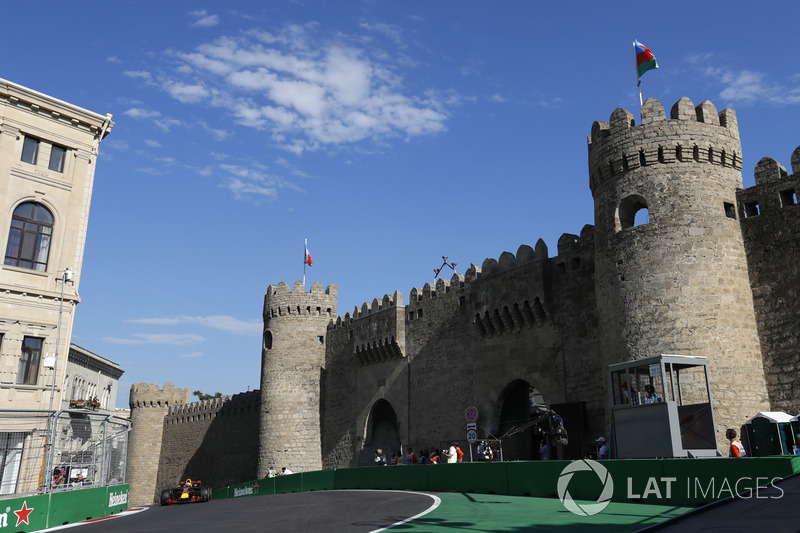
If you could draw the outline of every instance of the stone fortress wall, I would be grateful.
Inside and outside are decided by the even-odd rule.
[[[645,101],[639,126],[629,111],[616,109],[608,122],[594,122],[589,139],[589,178],[595,205],[595,224],[584,226],[579,235],[563,234],[552,258],[543,240],[470,266],[467,272],[411,289],[406,303],[398,291],[337,317],[336,284],[325,289],[316,281],[307,293],[303,283],[270,285],[265,294],[257,468],[247,479],[264,476],[268,466],[288,466],[296,471],[368,464],[375,449],[394,450],[399,445],[443,445],[447,440],[465,440],[464,407],[474,404],[479,410],[479,438],[502,434],[528,415],[529,390],[533,387],[541,400],[561,412],[570,426],[571,454],[584,455],[608,428],[606,368],[611,363],[670,353],[708,357],[719,440],[726,427],[737,427],[760,410],[800,411],[799,267],[800,236],[800,146],[791,157],[792,176],[775,160],[763,158],[755,168],[756,185],[743,190],[738,125],[733,110],[718,112],[709,101],[696,107],[684,97],[666,114],[660,101]],[[534,456],[529,438],[504,442],[507,459]],[[635,217],[644,211],[650,217],[643,222]],[[195,442],[204,438],[201,430],[193,433]]]

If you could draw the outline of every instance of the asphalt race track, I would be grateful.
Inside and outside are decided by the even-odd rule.
[[[335,532],[340,533],[376,531],[431,509],[435,502],[433,497],[422,493],[395,491],[344,490],[340,491],[321,491],[226,499],[200,503],[153,506],[142,512],[98,522],[80,524],[70,530],[79,533],[85,533],[207,532]]]

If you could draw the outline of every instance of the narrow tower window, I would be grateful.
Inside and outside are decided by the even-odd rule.
[[[789,189],[780,192],[781,207],[784,207],[798,205],[798,199],[796,191],[793,189]]]
[[[649,214],[647,202],[641,195],[631,195],[622,200],[619,205],[618,214],[620,225],[622,229],[633,227],[640,225],[649,223]]]
[[[758,202],[748,202],[744,204],[745,210],[745,216],[748,218],[760,215],[760,208]]]
[[[733,219],[736,219],[736,212],[735,207],[733,203],[725,202],[724,203],[724,209],[726,217]]]

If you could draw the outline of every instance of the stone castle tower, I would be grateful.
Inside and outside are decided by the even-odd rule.
[[[304,283],[297,281],[291,289],[286,283],[267,286],[263,310],[264,328],[262,354],[260,431],[258,478],[266,477],[269,467],[289,467],[293,470],[304,471],[321,469],[321,379],[325,361],[325,337],[328,325],[337,315],[337,286],[333,284],[324,289],[321,283],[315,282],[306,294]]]
[[[174,383],[166,383],[162,391],[156,383],[148,385],[144,384],[136,384],[131,387],[130,399],[132,430],[129,438],[127,460],[127,481],[130,485],[130,502],[134,505],[150,505],[157,500],[156,488],[164,427],[164,420],[171,406],[189,403],[191,396],[190,388],[174,389]]]
[[[596,290],[603,366],[662,353],[688,354],[708,357],[718,427],[737,427],[744,420],[769,408],[745,248],[737,210],[737,191],[742,189],[740,140],[735,112],[726,108],[720,114],[708,100],[695,108],[687,97],[674,104],[668,121],[661,103],[651,98],[642,107],[642,125],[636,126],[632,114],[621,108],[612,113],[610,123],[594,122],[589,140],[590,185],[595,205],[595,248]],[[725,391],[736,391],[735,400]]]

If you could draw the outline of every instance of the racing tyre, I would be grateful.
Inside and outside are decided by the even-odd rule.
[[[161,494],[160,498],[160,502],[162,506],[164,506],[169,505],[170,491],[169,489],[164,489]]]
[[[210,488],[204,485],[199,488],[199,497],[201,501],[205,502],[209,501],[210,497]]]

